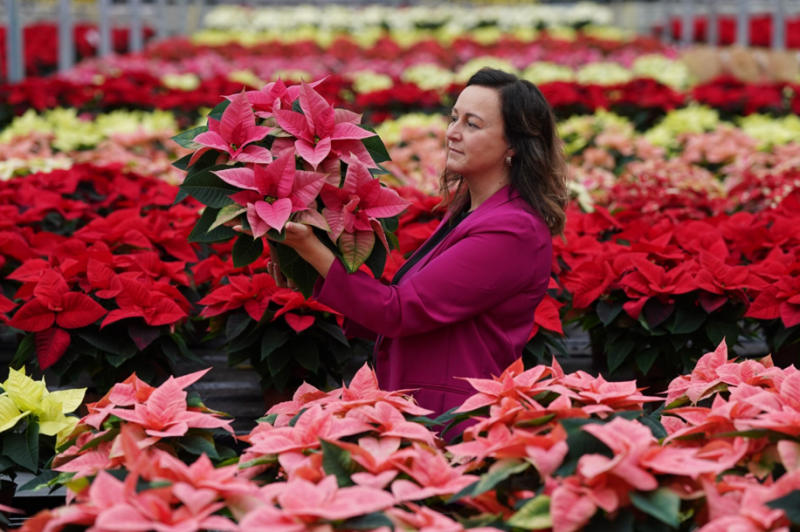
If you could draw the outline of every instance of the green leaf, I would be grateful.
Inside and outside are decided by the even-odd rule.
[[[285,368],[292,358],[292,353],[289,346],[275,348],[276,349],[268,356],[267,363],[271,376],[275,377],[279,372]]]
[[[495,488],[501,482],[513,475],[524,471],[532,465],[528,462],[522,462],[516,459],[504,459],[495,463],[489,468],[489,472],[481,476],[480,480],[475,487],[471,495],[475,497]]]
[[[247,211],[247,208],[235,203],[227,205],[219,210],[215,220],[207,231],[211,231],[236,218]]]
[[[709,320],[705,327],[708,338],[715,345],[719,345],[722,341],[724,337],[729,348],[733,348],[738,340],[740,329],[737,323],[730,323],[717,320]],[[800,327],[793,329],[795,332],[800,330]],[[776,343],[776,349],[780,346]]]
[[[226,337],[229,342],[242,334],[253,320],[247,312],[242,311],[231,314],[228,318],[226,324]]]
[[[539,495],[529,501],[506,522],[509,526],[527,529],[543,529],[552,527],[552,521],[550,513],[550,497],[545,495]]]
[[[643,493],[632,491],[630,494],[631,501],[636,508],[645,513],[674,528],[680,527],[680,499],[678,495],[669,488],[663,487],[648,493]]]
[[[636,353],[635,360],[637,365],[644,375],[647,375],[652,365],[658,357],[660,350],[655,347],[650,347]]]
[[[351,475],[354,471],[354,464],[352,460],[350,452],[336,445],[325,440],[320,440],[323,454],[323,469],[327,475],[335,474],[339,488],[355,485],[351,479]]]
[[[35,475],[38,473],[39,459],[39,425],[35,423],[30,423],[24,433],[13,433],[5,435],[3,442],[3,454],[20,466],[26,469]]]
[[[121,350],[117,353],[107,353],[106,358],[109,363],[116,368],[122,366],[125,362],[133,357],[138,353],[138,349],[133,341],[122,344],[128,349]]]
[[[374,245],[372,251],[364,263],[370,270],[376,279],[380,279],[384,271],[387,259],[387,253],[385,248],[380,242],[378,245]],[[388,235],[391,233],[386,233],[388,242]]]
[[[11,367],[18,369],[22,367],[27,359],[31,356],[35,349],[35,334],[28,334],[22,340],[11,363]]]
[[[264,361],[277,349],[286,344],[290,337],[288,333],[281,331],[274,327],[272,327],[267,329],[262,337],[261,346],[261,360]]]
[[[693,306],[679,306],[675,314],[675,320],[670,331],[674,334],[689,334],[698,330],[705,321],[708,315],[704,311]]]
[[[215,222],[221,209],[217,209],[212,207],[206,207],[201,216],[196,223],[188,238],[188,242],[203,242],[207,243],[227,241],[239,234],[230,227],[224,226],[220,226],[210,230],[211,226]]]
[[[618,301],[613,304],[605,300],[602,300],[597,303],[596,310],[598,316],[604,326],[608,327],[612,321],[616,318],[623,309],[623,301]]]
[[[373,249],[376,240],[374,231],[356,231],[352,233],[343,232],[338,241],[339,249],[342,255],[342,261],[349,273],[355,273],[369,256]]]
[[[47,487],[50,482],[59,476],[58,472],[50,470],[45,470],[45,471],[21,486],[17,490],[17,492],[30,491],[37,491],[42,488]]]
[[[182,171],[186,171],[189,163],[194,154],[190,153],[172,163],[172,166]]]
[[[289,425],[290,427],[294,427],[300,418],[307,410],[307,408],[301,408],[301,410],[289,421]]]
[[[231,102],[227,99],[223,99],[220,103],[213,108],[207,117],[217,120],[221,120],[222,116],[227,108]]]
[[[654,437],[660,440],[667,437],[668,434],[665,428],[658,419],[654,418],[655,417],[645,415],[638,420],[641,424],[649,428]]]
[[[219,456],[215,447],[213,440],[210,436],[206,437],[198,435],[183,436],[177,441],[178,445],[190,453],[196,455],[206,454],[210,458],[214,460],[218,460]]]
[[[188,149],[196,150],[204,147],[193,140],[200,134],[208,131],[208,126],[199,126],[181,133],[170,138],[181,146]]]
[[[446,500],[446,504],[451,504],[467,496],[471,496],[473,491],[480,481],[476,481],[468,485],[463,488],[458,492],[452,495]]]
[[[783,497],[768,502],[765,504],[771,508],[782,510],[786,513],[786,517],[795,525],[800,525],[800,490],[795,490]]]
[[[257,423],[267,423],[271,425],[275,425],[274,424],[277,419],[278,415],[277,413],[273,413],[265,416],[256,420]]]
[[[361,140],[375,162],[379,163],[387,161],[391,161],[390,155],[383,142],[377,134],[375,135]],[[368,126],[363,124],[356,124],[362,128],[375,134],[375,130]]]
[[[222,164],[203,169],[195,174],[191,174],[187,176],[180,188],[200,202],[209,207],[221,208],[234,202],[229,198],[229,194],[239,191],[240,189],[224,181],[211,172],[224,169],[234,168],[230,165]]]
[[[263,465],[275,464],[278,460],[277,455],[266,455],[243,463],[239,463],[238,469],[245,469],[251,467]]]
[[[319,351],[317,346],[313,341],[308,340],[304,341],[297,341],[292,343],[291,346],[292,357],[303,367],[311,372],[316,373],[319,366]]]
[[[351,347],[342,329],[337,324],[328,322],[323,319],[318,317],[315,322],[315,326],[319,329],[330,335],[334,339],[346,347]]]
[[[386,527],[391,530],[395,530],[394,523],[386,517],[383,513],[375,512],[346,520],[342,525],[342,529],[350,531],[370,531]]]
[[[188,197],[189,197],[189,194],[185,191],[178,188],[178,190],[172,204],[173,206],[176,205],[181,202]]]
[[[232,251],[232,255],[234,267],[238,268],[246,266],[258,259],[262,255],[264,248],[263,242],[261,238],[255,239],[251,236],[246,234],[241,234],[234,244]]]
[[[273,242],[271,246],[277,254],[280,265],[281,271],[286,277],[294,281],[305,298],[310,298],[313,292],[314,285],[319,277],[318,273],[313,267],[300,257],[294,249],[288,246],[277,244]]]
[[[561,420],[561,423],[567,432],[567,442],[569,451],[562,464],[553,475],[564,477],[572,475],[575,471],[578,461],[581,456],[588,454],[600,454],[613,459],[614,454],[606,445],[586,431],[582,430],[583,426],[590,423],[602,423],[598,420],[593,420],[571,418]]]
[[[635,342],[630,338],[626,337],[612,343],[608,347],[608,362],[609,372],[613,374],[625,361],[635,347]]]
[[[106,431],[103,435],[95,437],[90,441],[84,445],[80,448],[80,452],[92,449],[98,447],[101,443],[115,439],[118,434],[119,434],[120,430],[119,428],[113,428]]]

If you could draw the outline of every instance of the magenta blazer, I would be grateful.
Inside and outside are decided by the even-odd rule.
[[[335,260],[326,279],[320,278],[315,288],[315,299],[345,315],[345,333],[373,340],[377,339],[375,363],[380,387],[387,390],[418,389],[414,396],[421,406],[440,414],[463,403],[475,391],[467,382],[456,377],[487,378],[499,374],[521,355],[533,326],[535,309],[545,295],[551,272],[552,238],[546,223],[538,214],[533,214],[515,189],[510,198],[508,185],[485,201],[452,231],[439,245],[409,270],[396,286],[387,286],[363,272],[348,274],[340,260]]]

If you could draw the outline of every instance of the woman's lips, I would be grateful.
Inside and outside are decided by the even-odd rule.
[[[463,156],[463,152],[461,152],[453,148],[449,148],[450,151],[453,152],[457,153],[458,154],[462,154]]]

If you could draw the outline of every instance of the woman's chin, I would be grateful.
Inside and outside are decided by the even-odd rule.
[[[462,167],[462,165],[456,163],[450,160],[448,160],[445,165],[445,169],[449,172],[455,173],[457,174],[461,173]]]

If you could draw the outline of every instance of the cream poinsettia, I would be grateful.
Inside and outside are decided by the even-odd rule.
[[[57,446],[65,441],[77,423],[78,418],[64,415],[75,411],[83,401],[86,389],[77,389],[49,392],[43,379],[37,382],[27,375],[24,366],[19,372],[9,367],[9,375],[6,381],[1,384],[5,393],[0,396],[0,433],[10,429],[21,419],[31,414],[38,418],[39,428],[39,433],[48,436],[57,435]]]

